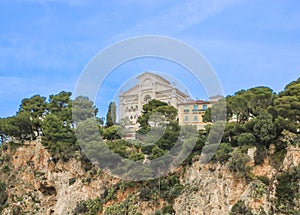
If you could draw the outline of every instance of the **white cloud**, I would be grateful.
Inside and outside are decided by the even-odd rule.
[[[121,37],[126,37],[134,35],[147,34],[162,34],[171,35],[176,34],[205,20],[214,14],[237,2],[239,0],[213,0],[209,1],[203,0],[190,0],[186,1],[181,1],[170,5],[166,8],[161,10],[157,13],[155,13],[150,17],[143,20],[135,26],[125,32],[117,36]]]

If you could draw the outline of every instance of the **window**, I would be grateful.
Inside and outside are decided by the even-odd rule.
[[[151,96],[150,95],[146,95],[144,98],[144,102],[147,103],[151,100]]]
[[[194,117],[194,122],[197,122],[198,120],[198,116],[196,114]]]
[[[188,121],[188,119],[189,121],[188,116],[184,116],[184,121]]]
[[[203,110],[207,110],[207,105],[203,105]]]
[[[189,111],[189,109],[184,109],[184,113],[188,113]]]

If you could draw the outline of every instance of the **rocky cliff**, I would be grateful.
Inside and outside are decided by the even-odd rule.
[[[2,147],[0,181],[6,184],[5,195],[1,195],[4,197],[2,214],[55,214],[59,215],[74,214],[74,210],[81,202],[106,196],[107,200],[101,205],[102,209],[97,214],[115,214],[113,213],[104,213],[109,206],[120,204],[127,200],[128,195],[132,194],[135,214],[151,214],[172,202],[176,214],[223,214],[229,214],[234,206],[241,203],[254,214],[274,214],[276,201],[276,188],[278,184],[277,177],[281,173],[299,165],[300,157],[300,152],[299,148],[291,146],[287,148],[287,152],[281,166],[277,167],[272,166],[271,160],[267,157],[262,165],[254,165],[253,159],[247,164],[252,167],[252,175],[247,179],[236,175],[228,170],[228,167],[217,162],[211,162],[207,164],[202,164],[196,160],[188,167],[177,170],[182,188],[180,194],[175,197],[174,201],[167,202],[164,198],[158,197],[152,202],[154,193],[149,192],[152,196],[148,200],[142,196],[143,184],[137,183],[130,186],[121,186],[119,179],[113,178],[96,168],[92,168],[87,171],[83,163],[74,158],[66,162],[60,161],[56,162],[50,156],[48,152],[38,140],[20,145],[11,144],[6,147]],[[110,187],[115,189],[114,198],[107,198]],[[252,148],[247,151],[251,158],[256,149]],[[260,177],[265,179],[269,182],[264,184]],[[297,202],[295,207],[299,207],[299,201]]]

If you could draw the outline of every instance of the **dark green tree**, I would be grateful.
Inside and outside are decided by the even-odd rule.
[[[63,91],[58,94],[54,95],[50,95],[49,99],[48,110],[51,113],[56,115],[59,119],[68,124],[70,124],[72,119],[72,102],[70,96],[71,98],[71,92],[70,92]]]
[[[73,129],[60,118],[55,114],[48,114],[45,118],[42,125],[43,131],[42,143],[46,146],[51,153],[53,157],[60,158],[62,158],[66,160],[75,155],[74,151],[78,151],[79,147],[76,141],[76,137]]]
[[[249,95],[245,90],[241,90],[241,91],[236,92],[234,96],[230,96],[226,98],[227,102],[227,108],[229,109],[232,114],[236,116],[237,122],[242,123],[248,121],[248,120],[250,116],[250,111],[248,107],[247,102],[249,99]]]
[[[250,146],[254,146],[257,142],[255,136],[251,133],[244,133],[240,134],[237,140],[237,141],[240,147],[241,146],[246,145]]]
[[[264,87],[260,86],[262,87],[257,87],[247,90],[247,92],[249,100],[247,101],[247,105],[249,109],[251,114],[254,116],[258,116],[261,112],[265,110],[269,107],[273,105],[274,97],[275,99],[276,95],[273,91],[273,90],[267,87]]]
[[[267,147],[268,148],[269,146],[276,137],[277,137],[276,128],[273,121],[272,115],[268,113],[266,111],[262,113],[261,113],[254,121],[253,133],[259,143]]]
[[[216,160],[220,162],[221,163],[226,163],[229,159],[231,156],[231,154],[229,154],[233,151],[233,147],[228,143],[222,143],[220,144],[215,156]]]
[[[143,106],[142,115],[138,117],[137,121],[140,125],[141,129],[140,128],[139,133],[145,133],[149,131],[150,129],[150,125],[149,123],[150,119],[153,120],[153,118],[158,118],[155,116],[162,117],[164,117],[159,119],[159,120],[163,121],[167,121],[170,122],[175,120],[177,115],[177,110],[175,107],[171,106],[164,102],[157,100],[153,99]]]
[[[20,113],[25,112],[29,113],[30,114],[30,118],[32,122],[33,128],[37,135],[40,135],[42,121],[46,113],[47,106],[46,99],[45,97],[41,97],[40,95],[35,95],[30,98],[26,98],[22,100],[19,110]]]
[[[252,215],[252,213],[250,209],[246,206],[244,201],[240,200],[232,207],[230,214],[231,215]]]
[[[116,107],[115,102],[110,102],[108,109],[108,111],[106,117],[106,126],[108,127],[112,126],[116,124]]]
[[[95,107],[93,102],[89,100],[89,98],[88,97],[80,96],[76,98],[75,99],[72,103],[72,117],[73,121],[75,124],[85,120],[96,116],[98,111],[99,110]]]
[[[33,136],[33,127],[32,122],[30,118],[30,113],[26,112],[20,112],[15,116],[2,119],[1,120],[0,127],[1,131],[0,131],[2,138],[6,137],[4,136],[17,138],[18,140],[22,141],[26,139],[31,139]]]
[[[274,103],[274,107],[277,113],[285,119],[289,119],[291,121],[297,124],[300,120],[300,77],[299,79],[290,83],[285,87],[284,91],[281,92],[275,100]]]
[[[237,175],[242,176],[246,176],[249,170],[248,166],[247,168],[247,164],[250,160],[250,157],[247,155],[243,153],[238,150],[236,150],[231,153],[230,152],[230,157],[227,163],[227,165],[230,171],[237,174]]]

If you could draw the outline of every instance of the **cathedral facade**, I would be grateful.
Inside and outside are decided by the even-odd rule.
[[[167,80],[160,76],[149,72],[145,72],[137,77],[138,81],[138,84],[128,90],[124,92],[119,95],[119,121],[125,121],[131,124],[136,124],[137,119],[141,114],[143,105],[147,103],[153,99],[159,100],[167,103],[173,106],[178,109],[180,103],[183,103],[189,100],[189,96],[177,89],[175,83],[171,83]]]

